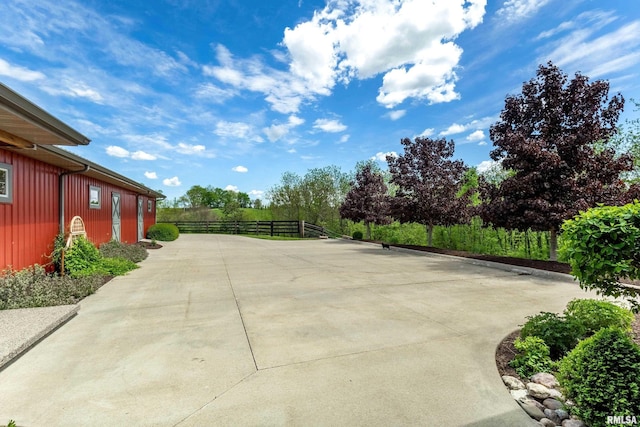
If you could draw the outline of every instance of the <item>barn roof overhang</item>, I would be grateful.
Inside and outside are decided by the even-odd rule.
[[[69,146],[88,145],[91,140],[75,130],[6,86],[0,83],[0,146],[9,146],[19,148],[32,148],[36,145],[65,145]]]

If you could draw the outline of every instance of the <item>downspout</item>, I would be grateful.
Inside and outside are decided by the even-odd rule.
[[[59,234],[64,234],[65,228],[64,226],[65,222],[64,214],[65,202],[64,204],[65,196],[65,177],[68,175],[73,175],[83,173],[89,171],[90,167],[87,163],[82,170],[64,172],[59,175]]]

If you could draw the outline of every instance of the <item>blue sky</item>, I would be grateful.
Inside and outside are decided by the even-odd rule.
[[[640,99],[640,3],[636,0],[431,0],[280,0],[3,0],[0,4],[0,81],[92,139],[90,146],[70,149],[75,153],[165,193],[170,198],[181,196],[194,184],[240,190],[261,199],[287,170],[303,175],[310,168],[338,165],[345,172],[353,170],[356,162],[401,151],[400,138],[447,136],[456,142],[456,155],[470,166],[487,165],[490,149],[489,126],[497,120],[507,94],[519,93],[523,82],[533,78],[538,65],[551,60],[570,76],[578,71],[594,79],[609,79],[612,93],[620,92],[627,98]],[[628,102],[624,118],[638,117]]]

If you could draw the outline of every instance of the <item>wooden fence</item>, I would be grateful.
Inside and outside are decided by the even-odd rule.
[[[301,221],[175,221],[171,223],[176,225],[181,233],[201,233],[224,234],[247,234],[292,237],[318,237],[322,236],[335,237],[339,237],[339,233],[333,232],[323,227]]]

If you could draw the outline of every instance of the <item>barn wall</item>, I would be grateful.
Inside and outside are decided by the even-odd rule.
[[[35,264],[46,264],[53,247],[53,241],[58,231],[58,175],[61,169],[25,157],[8,151],[0,150],[0,162],[13,165],[13,204],[0,203],[0,271],[8,268],[19,269]]]
[[[59,222],[58,176],[64,170],[39,161],[0,149],[0,163],[13,165],[13,203],[9,204],[0,203],[0,272],[10,266],[16,271],[36,263],[45,265],[48,261],[47,256],[52,251],[54,238],[58,234]],[[111,194],[117,191],[121,197],[121,241],[130,243],[137,242],[137,193],[79,174],[65,176],[65,227],[67,232],[72,217],[78,215],[82,217],[90,240],[97,245],[112,240]],[[156,201],[152,199],[152,212],[148,212],[147,205],[148,197],[140,195],[143,199],[144,223],[144,236],[149,226],[155,223]],[[89,185],[101,188],[101,209],[89,209]]]

